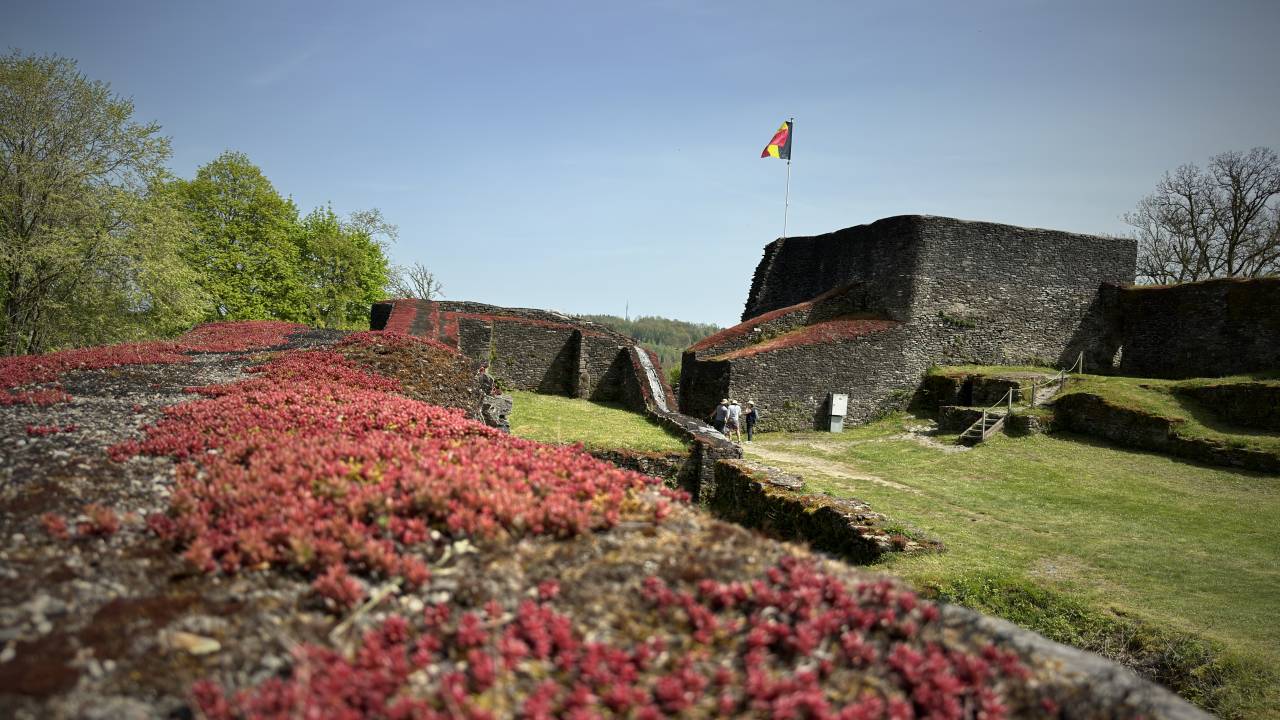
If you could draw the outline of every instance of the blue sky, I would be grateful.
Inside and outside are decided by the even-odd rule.
[[[1280,145],[1280,82],[1275,81],[1280,2],[1060,2],[971,0],[966,2],[375,2],[253,2],[6,2],[0,46],[75,58],[84,73],[135,99],[138,118],[158,121],[173,139],[172,171],[186,177],[227,148],[243,151],[304,211],[330,201],[340,213],[377,206],[402,232],[389,254],[396,263],[423,262],[437,273],[449,298],[579,312],[650,314],[723,324],[737,322],[761,248],[781,233],[785,163],[757,156],[783,118],[796,117],[789,235],[815,234],[904,213],[926,213],[1095,233],[1125,232],[1121,216],[1153,188],[1163,171],[1228,150]]]

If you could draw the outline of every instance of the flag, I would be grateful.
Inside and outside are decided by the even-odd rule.
[[[791,147],[792,121],[784,121],[762,153],[760,158],[769,157],[790,160],[791,154]]]

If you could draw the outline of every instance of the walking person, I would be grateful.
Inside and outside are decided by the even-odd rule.
[[[742,441],[740,426],[742,409],[736,400],[730,400],[728,407],[728,417],[726,423],[726,437],[731,439],[736,436],[736,442],[740,444]]]
[[[752,401],[748,401],[745,406],[745,410],[743,414],[743,421],[746,428],[747,442],[751,442],[753,438],[754,429],[758,421],[759,415]]]
[[[728,409],[729,403],[728,399],[722,399],[721,403],[717,406],[709,418],[711,424],[719,433],[724,434],[726,430],[726,423],[728,416]]]

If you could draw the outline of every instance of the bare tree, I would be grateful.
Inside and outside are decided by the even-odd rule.
[[[1257,147],[1247,152],[1233,151],[1214,156],[1205,170],[1187,164],[1164,176],[1153,194],[1143,199],[1125,219],[1134,229],[1138,245],[1138,278],[1145,283],[1165,284],[1219,277],[1253,277],[1280,273],[1280,157],[1270,148]]]
[[[443,296],[443,284],[420,262],[416,262],[409,266],[397,266],[393,272],[390,287],[392,293],[399,297],[424,299],[429,300],[439,296]]]

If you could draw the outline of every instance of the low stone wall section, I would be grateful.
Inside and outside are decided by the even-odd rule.
[[[1251,279],[1222,279],[1171,286],[1128,287],[1117,290],[1118,303],[1117,332],[1121,346],[1120,374],[1132,376],[1170,378],[1214,377],[1280,369],[1280,277]]]
[[[704,488],[705,505],[717,516],[781,539],[806,542],[813,547],[858,564],[869,564],[892,552],[920,552],[941,550],[941,543],[909,537],[889,530],[886,518],[862,501],[804,493],[802,479],[770,467],[742,460],[724,460],[717,463],[712,486]]]
[[[643,452],[620,449],[609,449],[587,448],[587,452],[596,458],[624,469],[663,479],[669,487],[679,487],[681,475],[691,456],[686,453],[663,453]]]
[[[962,432],[979,420],[982,416],[982,409],[968,406],[946,405],[937,408],[937,426],[940,431],[950,433],[957,433]]]
[[[1055,400],[1053,404],[1055,429],[1061,429],[1102,438],[1124,446],[1148,450],[1213,465],[1238,468],[1266,473],[1280,473],[1280,455],[1253,449],[1235,447],[1205,439],[1179,436],[1176,431],[1178,421],[1110,404],[1100,396],[1083,392],[1064,395]]]
[[[742,450],[711,426],[695,418],[675,412],[663,412],[652,410],[646,413],[651,420],[679,436],[689,444],[688,460],[681,468],[678,474],[676,485],[690,493],[692,501],[706,504],[706,495],[704,489],[713,485],[716,465],[721,460],[742,458]]]

